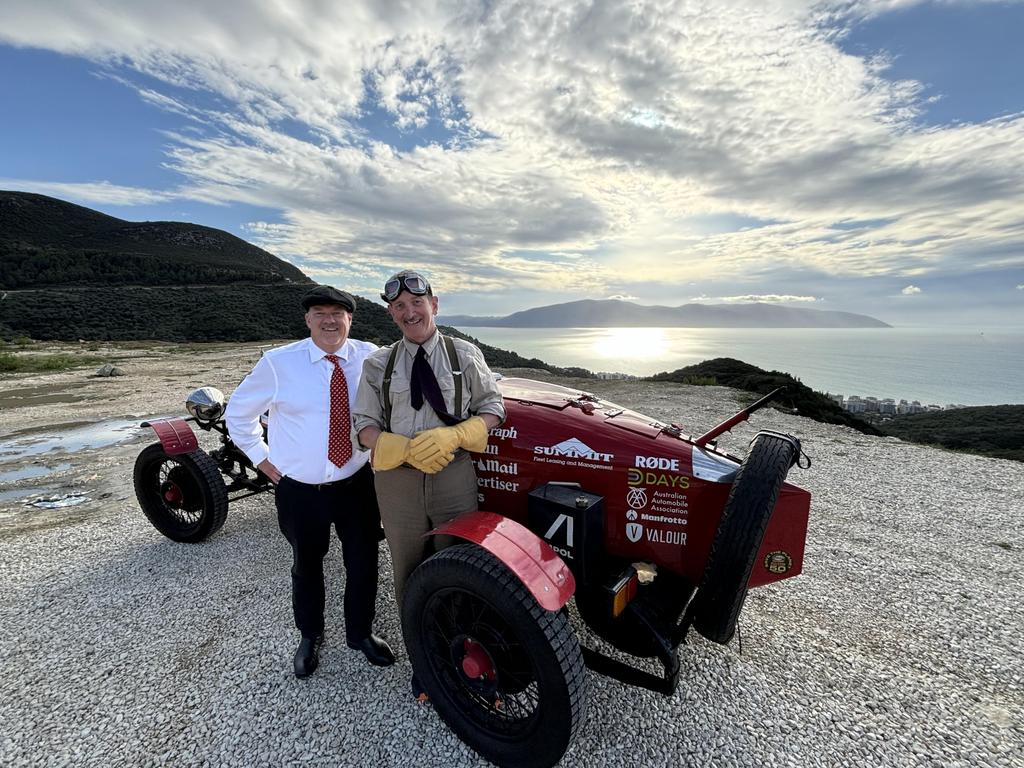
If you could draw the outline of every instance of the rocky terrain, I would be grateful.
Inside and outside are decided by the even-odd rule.
[[[328,557],[328,637],[317,674],[302,682],[290,673],[295,638],[288,599],[290,552],[278,529],[271,499],[262,495],[233,504],[222,532],[200,545],[177,545],[155,532],[138,509],[130,483],[134,457],[153,437],[136,425],[146,417],[181,414],[185,393],[205,383],[230,392],[260,354],[257,346],[166,346],[93,350],[126,371],[122,377],[90,378],[93,369],[0,378],[0,723],[0,766],[484,765],[426,706],[411,701],[407,655],[386,671],[371,667],[342,641],[340,554],[335,547]],[[719,647],[693,634],[681,649],[681,687],[668,698],[591,675],[589,719],[562,763],[567,766],[723,765],[1024,766],[1024,622],[1021,618],[1024,464],[969,456],[872,436],[768,409],[721,441],[739,454],[759,428],[779,429],[799,436],[814,465],[790,476],[814,495],[804,575],[752,592],[741,620],[742,643]],[[665,383],[561,380],[698,434],[737,410],[742,395],[734,390]],[[387,588],[378,600],[379,631],[401,647],[397,616]],[[386,548],[382,553],[382,585],[391,581]]]

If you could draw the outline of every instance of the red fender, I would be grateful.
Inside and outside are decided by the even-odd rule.
[[[181,418],[155,420],[151,422],[143,422],[141,426],[150,427],[155,431],[167,455],[174,455],[192,452],[198,448],[198,441],[191,427]]]
[[[515,574],[543,608],[550,611],[559,611],[575,591],[575,579],[569,568],[549,544],[522,525],[504,516],[488,512],[477,511],[465,514],[428,533],[428,535],[449,535],[475,543],[495,556]]]

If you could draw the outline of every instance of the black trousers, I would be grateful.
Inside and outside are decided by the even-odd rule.
[[[341,543],[346,579],[344,610],[347,640],[357,642],[370,635],[374,618],[378,578],[378,554],[380,519],[374,488],[372,471],[367,464],[350,478],[327,486],[308,485],[284,476],[276,487],[276,502],[280,529],[293,549],[292,582],[292,602],[296,626],[304,637],[313,637],[323,633],[325,594],[323,560],[329,549],[331,523]]]

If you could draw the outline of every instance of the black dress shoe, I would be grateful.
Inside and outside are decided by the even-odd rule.
[[[297,678],[305,678],[309,676],[317,669],[319,661],[319,650],[323,641],[323,634],[315,637],[302,637],[294,657],[294,671]]]
[[[388,666],[394,664],[395,660],[395,656],[392,650],[386,641],[378,636],[371,634],[369,636],[359,641],[347,641],[348,647],[363,652],[369,662],[376,666]]]

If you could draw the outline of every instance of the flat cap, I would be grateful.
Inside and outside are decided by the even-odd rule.
[[[350,312],[355,313],[355,302],[353,297],[348,293],[326,285],[317,285],[312,288],[302,297],[301,302],[303,309],[308,311],[310,307],[317,305],[336,304],[341,306]]]

